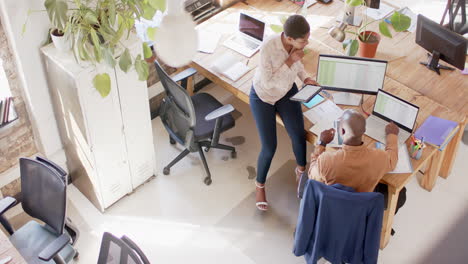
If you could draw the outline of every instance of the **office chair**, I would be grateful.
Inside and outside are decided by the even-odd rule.
[[[157,61],[155,61],[156,69],[166,94],[161,106],[160,115],[162,122],[169,134],[171,144],[179,143],[186,149],[181,153],[163,169],[163,173],[167,176],[170,172],[170,168],[187,155],[192,152],[198,152],[202,161],[207,176],[204,180],[205,185],[210,185],[212,181],[210,171],[202,149],[207,152],[212,148],[222,149],[231,151],[231,157],[236,159],[236,151],[234,147],[225,145],[219,143],[219,137],[221,133],[235,126],[235,120],[230,113],[234,111],[233,105],[223,105],[212,96],[206,93],[200,93],[190,96],[177,82],[185,79],[196,73],[193,69],[189,69],[183,72],[178,74],[173,78],[169,77],[161,67]]]
[[[466,16],[466,0],[447,0],[447,4],[442,17],[440,24],[445,26],[451,30],[462,35],[468,33],[468,26],[466,23],[467,14]],[[455,20],[459,12],[460,10],[461,21],[456,23]],[[444,25],[445,18],[447,13],[449,14],[448,19],[448,24]]]
[[[124,263],[141,264],[150,264],[150,263],[146,256],[136,244],[126,236],[121,237],[123,238],[118,238],[111,234],[106,231],[103,235],[99,256],[97,264],[117,263],[126,264]]]
[[[66,194],[67,182],[67,173],[54,163],[43,158],[38,157],[36,160],[27,158],[20,158],[20,168],[22,200],[22,207],[25,212],[32,217],[44,222],[44,226],[34,220],[30,221],[15,231],[4,217],[2,223],[7,225],[7,230],[10,234],[10,240],[27,262],[28,263],[54,263],[59,264],[68,263],[78,256],[78,252],[73,247],[79,235],[78,231],[71,221],[66,216],[66,206],[67,198]],[[0,216],[15,204],[16,200],[11,197],[6,197],[0,201]]]

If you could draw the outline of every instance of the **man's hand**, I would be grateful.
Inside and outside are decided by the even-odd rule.
[[[399,131],[399,129],[397,125],[394,123],[393,122],[389,123],[385,128],[385,131],[386,135],[392,134],[397,135],[398,135]]]
[[[286,64],[290,67],[296,62],[301,60],[304,56],[305,55],[303,51],[304,50],[293,50],[290,54],[287,60],[286,59]]]
[[[304,80],[304,84],[318,86],[320,86],[319,83],[316,82],[316,81],[309,77],[308,77]]]
[[[329,144],[334,138],[335,133],[335,129],[331,128],[332,129],[325,130],[321,132],[320,137],[320,141],[326,144]]]

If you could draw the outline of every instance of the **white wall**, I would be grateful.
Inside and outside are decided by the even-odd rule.
[[[24,89],[24,95],[27,107],[33,128],[37,146],[40,152],[49,158],[64,166],[66,159],[63,151],[63,147],[59,136],[58,129],[52,106],[41,56],[40,49],[47,37],[49,26],[49,21],[46,12],[34,13],[30,15],[25,34],[22,36],[22,28],[27,16],[28,10],[44,10],[43,4],[44,0],[0,0],[0,15],[3,26],[7,35],[17,62],[18,70]]]

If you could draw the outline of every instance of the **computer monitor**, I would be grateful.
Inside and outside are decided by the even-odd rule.
[[[467,40],[462,36],[445,28],[437,23],[421,15],[418,15],[416,34],[416,43],[431,53],[432,54],[428,54],[428,62],[419,62],[440,75],[440,69],[453,70],[455,68],[439,65],[439,59],[443,60],[459,69],[464,70],[465,58],[467,47]]]
[[[328,55],[320,54],[319,59],[317,73],[317,81],[324,90],[330,90],[355,93],[376,95],[379,90],[383,88],[387,65],[387,61],[356,57]]]

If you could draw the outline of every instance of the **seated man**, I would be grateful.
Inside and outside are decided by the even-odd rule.
[[[343,139],[343,148],[337,151],[325,152],[325,146],[333,140],[335,133],[334,129],[325,130],[320,134],[320,138],[314,152],[311,156],[309,174],[309,178],[323,182],[329,185],[337,183],[353,188],[358,192],[370,192],[374,191],[382,192],[387,200],[387,185],[378,183],[384,175],[395,168],[398,160],[398,151],[397,136],[399,132],[398,126],[393,123],[388,124],[385,128],[387,144],[385,150],[364,147],[362,138],[365,132],[366,122],[365,118],[358,112],[354,110],[346,110],[340,119],[340,133]],[[406,189],[402,188],[397,205],[397,211],[403,205],[406,198]]]

